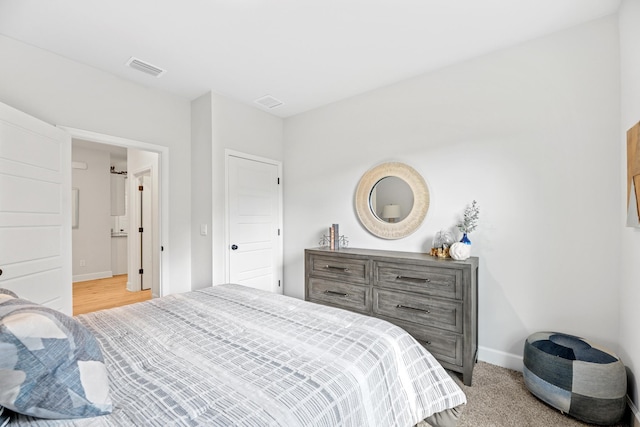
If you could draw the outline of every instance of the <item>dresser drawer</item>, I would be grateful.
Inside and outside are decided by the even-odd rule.
[[[374,288],[373,291],[373,314],[380,315],[458,333],[463,333],[463,306],[462,302],[455,300],[446,300],[430,298],[426,296]]]
[[[324,256],[312,254],[310,257],[311,276],[328,278],[340,281],[348,281],[352,283],[368,284],[368,260],[355,258]]]
[[[314,302],[330,305],[345,309],[367,314],[370,312],[370,303],[369,288],[364,286],[328,280],[321,278],[315,278],[309,278],[309,285],[308,300]]]
[[[379,316],[401,327],[411,335],[433,355],[438,361],[449,363],[456,366],[463,366],[463,336],[458,334],[441,331],[385,317]]]
[[[406,291],[447,298],[462,299],[462,270],[458,269],[433,267],[414,264],[374,262],[374,285]]]

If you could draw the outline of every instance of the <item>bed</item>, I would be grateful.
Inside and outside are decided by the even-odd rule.
[[[86,392],[97,400],[101,415],[82,418],[97,413],[85,412],[77,418],[49,419],[13,413],[10,426],[170,426],[412,426],[425,419],[434,425],[454,425],[466,401],[465,395],[452,378],[427,351],[402,329],[382,320],[232,284],[227,284],[130,305],[66,319],[80,324],[79,328],[88,332],[85,339],[98,341],[104,363],[108,395],[96,389]],[[0,325],[0,387],[7,372],[6,351],[10,325],[4,321]],[[0,320],[11,304],[18,304],[19,299],[6,295],[0,302]],[[79,382],[97,384],[103,375],[98,371]],[[0,404],[13,410],[19,405],[15,402],[7,404],[0,390]],[[98,365],[98,361],[79,370],[83,373]],[[41,389],[42,380],[34,381],[33,391]],[[82,347],[82,340],[74,337],[73,346]]]

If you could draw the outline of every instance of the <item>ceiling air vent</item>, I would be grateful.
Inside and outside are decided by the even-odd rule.
[[[127,62],[126,65],[132,68],[157,77],[160,77],[167,71],[143,61],[135,57],[131,57]]]
[[[275,98],[270,95],[266,95],[262,97],[255,100],[256,103],[262,106],[270,109],[283,105],[283,102]]]

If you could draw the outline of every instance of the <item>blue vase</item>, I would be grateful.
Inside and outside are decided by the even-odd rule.
[[[463,236],[460,242],[465,243],[463,244],[471,245],[471,241],[468,239],[467,234],[468,233],[463,233]]]

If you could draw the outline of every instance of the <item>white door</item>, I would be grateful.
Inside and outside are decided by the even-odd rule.
[[[0,105],[0,287],[12,290],[21,297],[61,311],[67,314],[72,315],[71,226],[71,136],[67,133],[4,104]]]
[[[228,202],[229,244],[227,248],[229,264],[228,269],[230,282],[278,293],[282,293],[282,263],[280,218],[279,164],[239,157],[231,155],[227,159],[227,186]]]
[[[151,174],[149,170],[134,174],[134,180],[135,188],[133,209],[131,213],[134,223],[134,229],[135,233],[129,233],[133,240],[130,246],[132,253],[131,257],[133,274],[129,279],[131,291],[145,290],[153,288],[154,278],[154,270],[153,237],[154,231],[152,219],[153,215]]]
[[[145,174],[139,177],[140,201],[140,226],[139,230],[144,230],[140,233],[141,261],[141,268],[143,272],[141,279],[141,288],[144,290],[151,289],[153,280],[153,243],[152,205],[151,200],[152,193],[150,172],[146,172]]]

